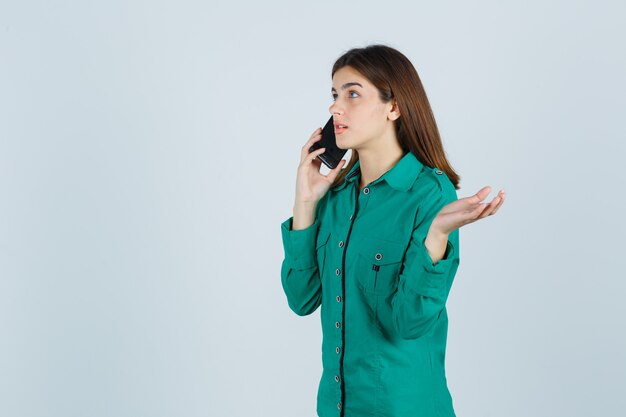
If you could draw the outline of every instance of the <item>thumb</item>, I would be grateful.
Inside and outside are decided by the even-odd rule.
[[[345,164],[346,162],[346,160],[342,159],[341,160],[334,169],[330,170],[328,176],[331,181],[333,181],[340,171]]]

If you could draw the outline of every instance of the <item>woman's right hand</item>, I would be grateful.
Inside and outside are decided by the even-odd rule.
[[[316,157],[325,152],[325,148],[321,148],[309,153],[309,149],[313,144],[321,139],[322,133],[322,129],[318,127],[313,133],[301,149],[301,160],[298,167],[296,185],[296,204],[316,204],[326,193],[344,165],[346,164],[346,160],[342,159],[337,166],[326,175],[320,174],[320,169],[322,162]]]

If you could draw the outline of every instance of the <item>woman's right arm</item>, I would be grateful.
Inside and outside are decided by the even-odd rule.
[[[308,206],[303,212],[298,212],[298,208],[294,205],[294,215],[282,223],[281,228],[283,246],[285,255],[281,268],[281,281],[290,309],[300,316],[310,315],[321,305],[321,280],[317,261],[316,244],[320,221],[319,216],[321,202],[311,210]],[[299,221],[302,228],[293,227]],[[323,197],[322,201],[327,200]]]
[[[292,311],[301,316],[313,313],[321,303],[321,282],[316,253],[316,243],[320,222],[320,215],[326,203],[330,186],[345,163],[344,159],[325,176],[320,173],[321,161],[316,157],[325,151],[321,148],[309,153],[310,148],[314,142],[321,139],[321,129],[317,129],[301,149],[301,160],[298,170],[296,184],[296,197],[293,210],[293,216],[286,220],[281,225],[282,241],[285,255],[281,268],[281,282],[287,298],[288,304]]]

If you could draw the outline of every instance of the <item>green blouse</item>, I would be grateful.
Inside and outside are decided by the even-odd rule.
[[[423,165],[411,152],[407,152],[391,169],[359,191],[360,174],[359,161],[353,166],[342,184],[329,190],[317,204],[314,224],[305,229],[292,231],[292,216],[280,225],[285,256],[281,268],[281,281],[290,309],[300,316],[312,314],[321,304],[322,346],[322,373],[317,394],[317,414],[321,417],[437,417],[455,416],[445,374],[445,355],[448,319],[445,305],[459,264],[459,230],[455,230],[449,236],[444,257],[434,264],[424,244],[431,223],[442,207],[457,199],[455,187],[443,171]]]

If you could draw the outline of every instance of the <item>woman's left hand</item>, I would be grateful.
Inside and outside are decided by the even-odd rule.
[[[443,207],[432,222],[429,232],[436,236],[447,236],[453,231],[460,227],[491,215],[495,214],[504,201],[505,193],[502,189],[495,198],[489,203],[481,203],[489,194],[491,190],[491,186],[485,186],[474,195],[457,200]]]

